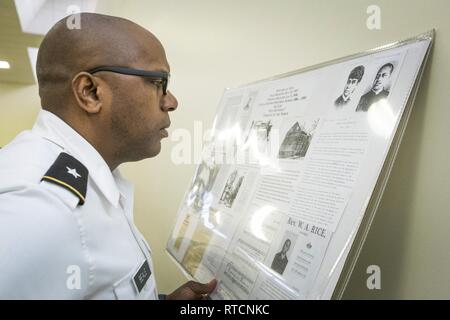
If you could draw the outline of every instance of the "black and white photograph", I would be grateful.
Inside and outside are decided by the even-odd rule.
[[[243,182],[245,178],[245,174],[238,169],[234,169],[228,177],[224,188],[222,192],[219,200],[219,204],[223,204],[226,208],[232,208],[233,204],[234,203],[239,192]]]
[[[364,65],[359,65],[353,68],[349,74],[345,85],[341,95],[335,100],[334,104],[337,109],[342,109],[346,106],[352,101],[354,93],[361,81],[364,75],[365,69]]]
[[[258,91],[256,90],[251,90],[242,100],[243,102],[239,114],[237,122],[241,131],[241,139],[244,139],[246,134],[244,133],[245,131],[249,132],[247,128],[250,122],[250,118],[252,113],[252,109],[254,105]]]
[[[278,159],[303,159],[306,155],[315,131],[319,121],[319,118],[317,118],[309,119],[311,118],[301,119],[296,118],[285,134],[282,141],[278,154]]]
[[[199,166],[196,173],[195,178],[190,188],[188,196],[188,205],[190,205],[196,210],[208,209],[210,206],[212,201],[212,197],[211,190],[213,186],[220,168],[220,166],[216,164],[210,163],[206,163],[204,160]]]
[[[372,84],[370,90],[363,95],[360,100],[356,109],[356,112],[366,112],[374,105],[388,98],[390,92],[390,88],[392,75],[395,69],[395,62],[389,62],[380,66],[376,74]]]
[[[256,97],[258,93],[258,91],[250,91],[249,95],[248,96],[245,101],[246,101],[243,107],[244,112],[245,111],[249,111],[250,110],[252,106],[255,101]]]
[[[295,245],[298,235],[291,232],[287,231],[284,235],[282,240],[280,244],[280,248],[274,256],[271,265],[271,269],[278,273],[278,274],[283,275],[290,258],[291,253]]]
[[[249,144],[256,147],[254,148],[261,154],[269,154],[270,152],[271,133],[273,126],[271,119],[267,121],[252,121],[248,134],[244,142],[245,144]]]

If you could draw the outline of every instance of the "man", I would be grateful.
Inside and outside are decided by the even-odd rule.
[[[389,92],[386,88],[388,84],[394,68],[393,64],[387,63],[382,66],[378,71],[373,83],[371,90],[367,93],[362,96],[358,105],[356,109],[357,112],[364,112],[368,111],[371,106],[380,101],[387,98],[389,94]]]
[[[162,45],[154,35],[128,20],[96,14],[81,14],[81,30],[68,30],[65,19],[58,22],[47,34],[40,47],[37,63],[37,73],[42,109],[32,130],[21,133],[8,145],[0,151],[0,299],[158,299],[150,248],[133,222],[133,190],[131,184],[122,177],[117,167],[123,163],[156,156],[161,150],[161,139],[168,136],[166,129],[170,126],[169,112],[177,110],[178,103],[175,97],[167,88],[170,69]],[[169,299],[199,299],[213,290],[217,282],[213,280],[207,285],[190,281],[165,298]]]
[[[360,66],[355,67],[350,73],[342,94],[335,100],[335,105],[338,109],[343,107],[349,103],[351,99],[351,97],[358,85],[362,79],[365,70],[364,66],[360,65]]]
[[[287,252],[289,251],[291,244],[291,243],[290,239],[286,239],[284,243],[281,251],[276,254],[273,260],[271,267],[272,269],[282,275],[283,274],[288,262],[287,256]]]

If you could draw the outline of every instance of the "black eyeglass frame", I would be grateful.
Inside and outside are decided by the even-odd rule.
[[[119,73],[120,74],[137,76],[149,78],[157,80],[162,80],[162,84],[163,94],[166,95],[167,93],[167,89],[170,77],[170,73],[165,72],[161,71],[150,71],[125,67],[111,66],[100,66],[87,71],[88,73],[93,74],[104,71],[107,72]]]

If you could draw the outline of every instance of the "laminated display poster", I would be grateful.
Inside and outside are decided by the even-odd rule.
[[[180,207],[172,233],[167,245],[167,251],[189,277],[203,283],[215,277],[220,283],[211,295],[211,299],[323,299],[340,298],[353,268],[377,208],[411,110],[420,79],[434,36],[434,30],[419,36],[354,55],[239,87],[225,90],[215,119],[211,142],[203,150],[202,161],[198,166]]]

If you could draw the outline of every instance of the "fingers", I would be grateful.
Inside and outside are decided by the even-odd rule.
[[[212,292],[217,285],[217,281],[215,279],[206,284],[198,283],[200,282],[190,281],[186,283],[176,290],[170,294],[166,296],[166,300],[199,300],[204,298],[204,296]]]
[[[217,280],[214,279],[209,282],[210,283],[204,284],[194,281],[190,281],[185,285],[187,286],[196,294],[200,295],[207,294],[211,293],[213,291],[217,284]]]

